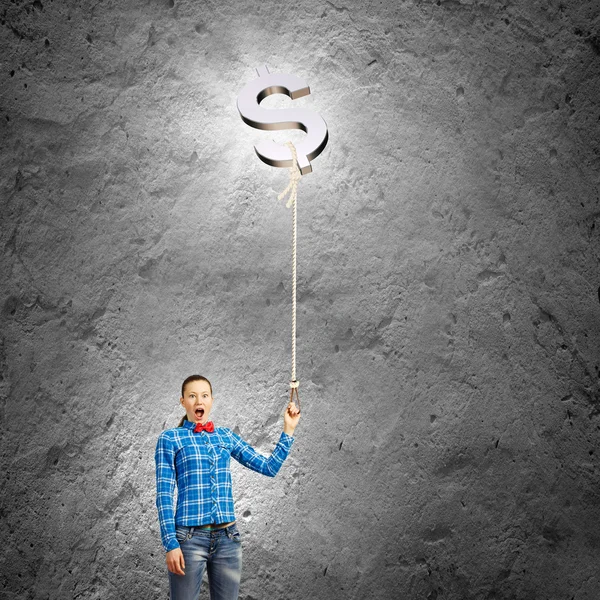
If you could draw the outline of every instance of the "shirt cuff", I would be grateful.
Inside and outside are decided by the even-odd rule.
[[[291,444],[294,440],[294,436],[290,436],[290,435],[284,432],[282,432],[280,437],[280,441],[288,442]]]
[[[175,549],[180,547],[179,543],[176,538],[177,537],[174,537],[170,539],[164,544],[165,551],[168,552]]]

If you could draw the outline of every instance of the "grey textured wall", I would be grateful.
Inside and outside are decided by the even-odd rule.
[[[276,443],[287,392],[290,344],[290,212],[275,197],[287,184],[287,171],[261,164],[251,146],[270,134],[244,126],[234,103],[259,65],[303,77],[314,93],[294,103],[321,113],[330,128],[330,143],[299,186],[299,372],[303,413],[292,456],[274,481],[234,466],[237,511],[246,546],[241,599],[597,600],[600,595],[599,429],[600,259],[600,8],[596,1],[506,0],[234,2],[2,0],[0,21],[1,377],[0,597],[8,599],[155,599],[167,596],[167,580],[154,503],[153,451],[160,430],[177,424],[180,380],[196,371],[214,382],[216,423],[234,427],[265,453]],[[289,106],[270,97],[266,106]]]

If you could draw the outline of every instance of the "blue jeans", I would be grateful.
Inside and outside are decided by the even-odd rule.
[[[242,565],[242,557],[241,536],[235,524],[229,527],[212,531],[191,527],[176,526],[176,534],[185,560],[185,575],[179,575],[169,572],[170,594],[170,600],[199,600],[203,575],[206,567],[208,577],[210,593],[210,600],[237,600],[240,582]]]

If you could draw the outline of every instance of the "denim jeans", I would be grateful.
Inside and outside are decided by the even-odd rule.
[[[242,557],[241,536],[235,524],[229,527],[212,531],[191,527],[176,526],[176,533],[185,561],[185,575],[179,575],[169,572],[170,594],[170,600],[199,600],[203,575],[206,567],[208,577],[210,593],[210,600],[237,600],[240,582],[242,565]]]

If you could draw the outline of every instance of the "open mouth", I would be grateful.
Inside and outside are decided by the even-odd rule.
[[[200,408],[197,408],[195,411],[195,415],[197,419],[201,420],[204,414],[204,409]]]

